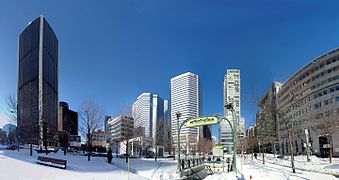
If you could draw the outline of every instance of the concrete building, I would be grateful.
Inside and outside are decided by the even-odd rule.
[[[119,142],[123,140],[128,136],[133,136],[134,128],[134,121],[132,117],[130,117],[123,115],[121,115],[117,117],[110,117],[109,115],[107,119],[106,117],[105,128],[106,138],[108,141],[115,142]]]
[[[259,142],[261,143],[262,149],[263,149],[267,152],[272,153],[278,151],[278,146],[277,141],[278,143],[277,128],[277,121],[276,104],[276,100],[277,94],[279,91],[282,85],[282,83],[277,82],[273,82],[270,86],[266,93],[264,95],[259,101],[259,111],[257,112],[256,121],[257,134]]]
[[[277,95],[277,104],[278,124],[277,128],[281,153],[287,154],[291,153],[288,140],[291,140],[293,148],[293,152],[297,154],[306,152],[305,144],[309,142],[313,153],[324,157],[328,155],[332,148],[334,156],[339,156],[339,132],[338,127],[339,123],[339,47],[319,56],[308,63],[289,78],[282,86]],[[306,138],[305,129],[310,134],[309,138]],[[288,130],[291,134],[290,139],[288,137]]]
[[[178,137],[177,128],[177,118],[176,113],[179,112],[181,113],[181,117],[179,119],[179,125],[188,118],[197,117],[201,116],[201,96],[199,80],[198,75],[188,72],[177,76],[171,79],[170,83],[171,91],[171,117],[172,139],[173,145],[177,143],[177,135]],[[199,140],[199,138],[206,138],[211,139],[211,127],[209,126],[196,127],[192,128],[186,128],[184,125],[180,133],[180,142],[182,146],[181,149],[189,154],[197,151],[197,143]]]
[[[163,100],[161,97],[156,94],[148,93],[142,93],[133,104],[132,111],[132,116],[134,120],[134,128],[142,128],[144,132],[144,137],[148,138],[152,138],[154,147],[157,141],[156,138],[159,129],[163,129],[166,123],[165,115],[168,111],[168,104],[167,100]],[[158,140],[158,145],[163,143],[163,141],[162,140]],[[166,104],[166,109],[165,107]]]
[[[131,138],[132,140],[134,133],[134,118],[123,115],[121,115],[117,117],[106,116],[105,121],[105,130],[106,142],[110,142],[112,150],[113,153],[120,154],[121,152],[121,145],[125,140]]]
[[[106,147],[106,145],[105,132],[102,131],[102,130],[99,130],[95,131],[92,135],[92,146],[95,147]]]
[[[58,97],[59,93],[58,80],[58,40],[53,30],[44,17],[41,16],[30,23],[29,23],[19,37],[18,68],[17,100],[18,104],[18,124],[17,129],[22,141],[30,141],[41,146],[44,144],[51,145],[55,145],[56,141],[56,137],[58,116]]]
[[[245,123],[240,121],[241,114],[240,111],[240,70],[236,69],[228,69],[225,74],[224,77],[224,86],[223,90],[224,94],[224,116],[231,121],[233,127],[235,122],[237,128],[238,133],[237,136],[239,137],[243,137],[244,131],[244,125]],[[228,123],[229,122],[223,121],[219,123],[218,130],[218,136],[219,134],[218,140],[219,144],[224,146],[226,152],[231,152],[233,151],[233,149],[232,130]],[[233,103],[234,113],[234,117],[233,119],[233,115],[231,111],[226,109],[225,105],[229,103]]]

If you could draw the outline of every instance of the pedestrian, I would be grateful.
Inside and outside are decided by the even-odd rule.
[[[227,172],[230,172],[230,158],[228,156],[226,160],[228,167],[227,168]]]
[[[107,159],[109,164],[111,164],[113,158],[112,153],[112,151],[110,147],[107,153]]]
[[[254,153],[254,156],[256,160],[257,158],[257,153]]]

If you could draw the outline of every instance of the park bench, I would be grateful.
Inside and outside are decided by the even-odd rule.
[[[43,164],[44,165],[56,167],[66,169],[67,161],[67,160],[58,159],[54,158],[39,156],[38,157],[38,158],[36,162],[39,164]]]

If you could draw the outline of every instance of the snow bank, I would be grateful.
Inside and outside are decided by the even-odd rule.
[[[37,158],[38,154],[34,152],[32,158],[29,154],[29,149],[24,149],[19,151],[0,150],[0,170],[1,168],[0,179],[3,180],[19,180],[23,179],[28,180],[37,180],[41,179],[56,180],[72,179],[79,180],[124,180],[128,177],[133,180],[144,179],[148,179],[133,173],[129,173],[125,170],[109,164],[107,163],[105,158],[96,157],[92,157],[88,163],[86,156],[68,154],[65,157],[62,152],[54,153],[49,153],[47,156],[50,157],[54,157],[60,159],[67,159],[67,170],[60,169],[48,166],[40,165],[35,162]],[[45,154],[39,154],[42,156],[46,156]]]

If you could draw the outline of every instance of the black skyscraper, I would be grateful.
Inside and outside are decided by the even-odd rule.
[[[60,103],[59,101],[59,112],[58,127],[58,131],[62,131],[67,132],[68,135],[78,135],[78,113],[69,109],[69,105],[65,102],[61,101]]]
[[[18,85],[17,89],[18,105],[18,131],[20,135],[20,139],[27,141],[33,140],[33,142],[41,145],[46,142],[50,145],[54,140],[55,133],[57,129],[58,99],[58,41],[56,36],[51,27],[44,17],[40,16],[26,27],[19,37],[18,71]]]

